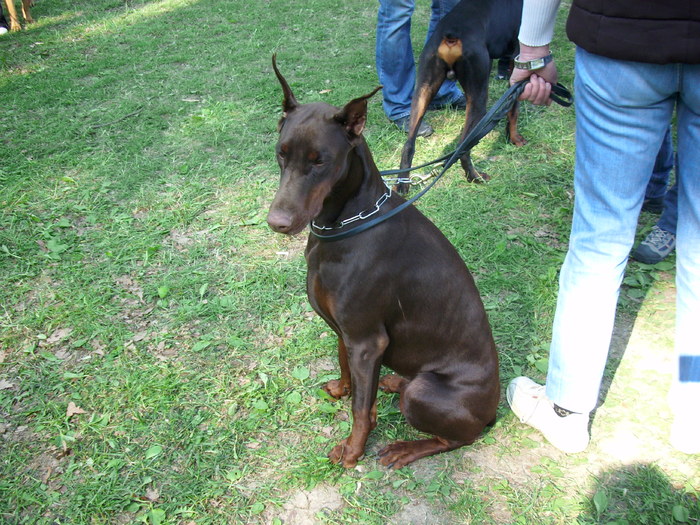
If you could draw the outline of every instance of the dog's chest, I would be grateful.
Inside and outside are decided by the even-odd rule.
[[[310,244],[306,251],[307,271],[307,294],[312,307],[326,319],[337,319],[337,312],[342,311],[352,310],[354,303],[367,294],[367,287],[372,285],[369,271],[365,264],[366,260],[358,259],[356,252],[351,250],[335,249],[334,243],[318,243],[315,247]]]

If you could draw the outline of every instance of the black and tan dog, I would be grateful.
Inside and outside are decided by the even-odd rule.
[[[424,48],[419,59],[415,90],[412,102],[408,135],[402,153],[401,168],[410,168],[413,158],[418,127],[431,101],[446,78],[455,78],[463,89],[466,100],[466,115],[460,141],[486,113],[489,77],[493,58],[514,57],[518,48],[518,34],[522,10],[522,0],[461,0],[439,23]],[[519,146],[526,143],[517,130],[518,107],[517,103],[508,115],[507,132],[512,143]],[[488,175],[475,171],[468,151],[461,157],[461,164],[469,181],[482,181],[488,179]],[[399,191],[403,193],[409,188],[400,184]]]
[[[353,468],[364,452],[368,434],[377,424],[376,394],[378,389],[400,393],[400,409],[410,424],[433,437],[416,441],[398,441],[380,451],[381,463],[398,469],[417,459],[471,444],[495,418],[499,397],[498,358],[487,316],[471,274],[453,246],[427,218],[411,205],[389,219],[358,234],[329,242],[310,234],[307,245],[307,292],[311,305],[337,334],[341,379],[329,382],[324,388],[335,399],[352,394],[353,425],[350,435],[329,452],[332,461]],[[366,220],[361,217],[381,217],[406,201],[386,188],[362,135],[367,113],[367,101],[378,89],[339,108],[323,103],[299,104],[273,59],[273,67],[284,91],[283,116],[279,124],[280,137],[276,149],[281,172],[280,184],[266,220],[274,231],[289,235],[297,234],[312,222],[316,232],[344,232]],[[379,377],[381,364],[400,374]]]
[[[21,25],[19,21],[14,3],[14,0],[5,0],[5,2],[10,20],[10,31],[17,31],[21,30]],[[30,8],[33,4],[33,0],[22,0],[22,14],[26,24],[35,22],[31,15]]]

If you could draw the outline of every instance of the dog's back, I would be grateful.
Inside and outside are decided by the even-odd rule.
[[[462,0],[446,15],[441,19],[429,41],[432,45],[426,44],[426,48],[438,48],[440,43],[444,38],[453,39],[463,39],[463,47],[472,48],[485,45],[491,59],[495,59],[511,55],[517,51],[517,38],[522,14],[523,0]]]

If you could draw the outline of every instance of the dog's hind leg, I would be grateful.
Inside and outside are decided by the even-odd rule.
[[[509,141],[514,145],[519,147],[524,146],[527,142],[523,136],[519,132],[517,126],[519,111],[519,101],[516,100],[513,106],[507,115],[506,134]]]
[[[460,143],[464,140],[472,129],[485,115],[488,95],[488,79],[492,63],[485,49],[482,53],[473,53],[462,61],[455,63],[455,71],[458,80],[465,94],[466,101],[465,124],[460,137]],[[465,151],[460,160],[466,176],[469,182],[483,182],[489,180],[489,176],[476,170],[471,160],[470,151]]]
[[[8,14],[10,21],[10,31],[21,31],[21,25],[19,21],[14,3],[14,0],[4,0],[7,8]]]
[[[430,103],[439,89],[446,76],[444,71],[439,74],[428,77],[423,73],[424,69],[429,66],[420,64],[419,75],[412,101],[411,108],[408,136],[403,148],[400,167],[402,169],[406,169],[411,167],[415,151],[415,144],[419,126],[427,110]],[[409,185],[402,183],[397,186],[397,191],[401,194],[407,194]]]
[[[33,0],[22,0],[22,11],[23,17],[27,24],[28,23],[32,23],[35,21],[34,20],[31,15],[30,8],[33,4]]]
[[[462,378],[451,378],[430,372],[418,374],[412,381],[401,381],[395,385],[401,393],[400,409],[410,424],[420,431],[432,434],[432,438],[414,441],[399,441],[389,445],[380,451],[380,461],[383,465],[398,469],[420,458],[452,450],[471,443],[477,438],[485,426],[493,417],[489,417],[485,411],[483,415],[478,413],[482,404],[483,388],[477,385],[461,384]],[[387,382],[385,377],[382,381],[392,386],[394,381],[390,375]],[[497,391],[493,400],[489,400],[483,405],[489,405],[489,401],[497,402]]]
[[[383,465],[393,469],[399,469],[421,458],[456,449],[470,443],[464,442],[445,440],[437,437],[427,439],[411,441],[398,441],[387,446],[379,452],[380,463]]]

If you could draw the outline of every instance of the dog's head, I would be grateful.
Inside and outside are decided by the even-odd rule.
[[[273,68],[282,87],[284,96],[282,105],[283,113],[278,125],[279,139],[276,148],[276,155],[281,171],[280,186],[271,205],[267,219],[269,226],[276,232],[292,235],[298,233],[321,212],[324,201],[338,181],[342,179],[348,170],[351,150],[363,140],[361,135],[365,125],[367,113],[367,100],[378,91],[380,86],[371,93],[348,102],[342,109],[323,103],[299,104],[286,81],[277,68],[275,56],[273,54]]]

